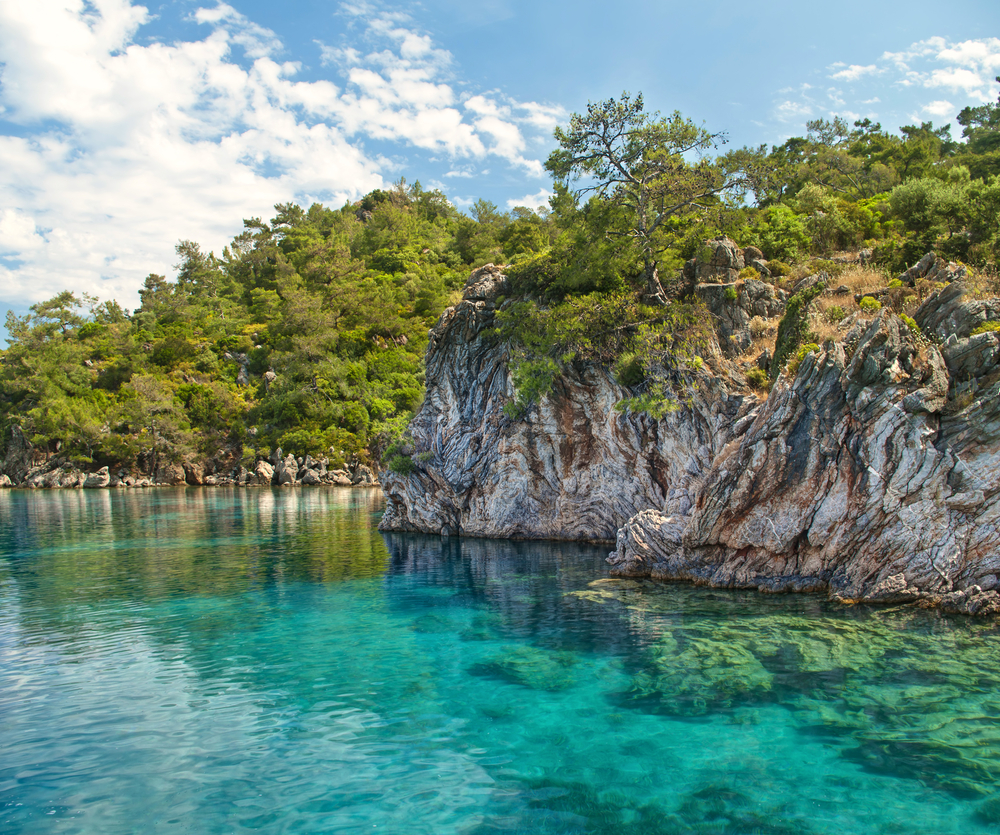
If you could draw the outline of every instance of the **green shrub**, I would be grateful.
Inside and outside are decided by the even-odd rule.
[[[903,287],[903,283],[900,279],[896,278],[891,280],[887,285],[889,289],[895,289]]]
[[[730,302],[735,303],[738,298],[738,292],[735,287],[730,286],[725,289],[724,294],[725,299]]]
[[[1000,321],[987,321],[973,330],[971,335],[977,335],[985,333],[1000,332]]]
[[[767,265],[772,277],[780,277],[788,275],[793,271],[790,265],[780,260],[770,260]]]
[[[881,302],[874,298],[866,295],[859,303],[859,306],[862,311],[869,312],[874,312],[880,310],[882,306]]]
[[[428,450],[417,454],[413,457],[419,462],[425,464],[431,461],[434,457],[434,453]]]
[[[614,366],[614,377],[619,384],[625,387],[633,387],[641,383],[645,378],[645,371],[640,358],[633,352],[626,352],[619,357]]]
[[[759,273],[753,266],[748,266],[739,272],[739,279],[755,279],[759,278]]]
[[[825,285],[821,282],[795,294],[788,300],[785,312],[779,324],[775,350],[770,370],[771,379],[775,379],[781,371],[785,364],[803,342],[812,335],[809,330],[809,311],[814,300],[823,292]]]
[[[389,470],[397,474],[405,476],[410,475],[416,468],[411,457],[406,455],[396,454],[389,459],[387,465]]]
[[[810,342],[800,346],[795,354],[789,361],[787,367],[787,373],[790,378],[794,379],[804,358],[811,353],[819,351],[820,347],[816,342]]]
[[[905,314],[900,314],[900,317],[912,332],[920,335],[921,331],[919,326],[913,318]],[[997,323],[999,328],[1000,327],[1000,323]]]
[[[770,386],[770,380],[767,373],[762,368],[754,367],[747,372],[746,376],[747,384],[752,388],[756,390],[767,390]]]
[[[837,324],[845,318],[846,314],[843,308],[837,305],[833,305],[826,310],[825,315],[826,321],[831,324]]]

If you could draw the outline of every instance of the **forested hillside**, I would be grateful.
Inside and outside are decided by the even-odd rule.
[[[244,220],[245,229],[218,256],[189,241],[179,243],[175,277],[152,274],[145,281],[139,309],[129,312],[116,303],[62,293],[20,317],[8,313],[9,347],[0,353],[0,402],[3,443],[19,424],[39,451],[92,467],[110,465],[151,472],[163,461],[202,460],[235,467],[279,446],[287,453],[377,462],[421,402],[427,330],[459,293],[472,268],[489,262],[505,264],[517,294],[499,315],[499,334],[513,345],[519,399],[509,412],[512,420],[545,391],[564,364],[585,357],[615,366],[619,379],[637,393],[629,405],[655,412],[665,402],[657,377],[684,363],[697,367],[699,336],[707,320],[682,269],[706,240],[720,234],[761,250],[774,283],[808,260],[867,250],[865,261],[883,275],[885,284],[929,250],[989,274],[1000,259],[1000,103],[965,109],[956,117],[961,136],[926,122],[893,132],[871,122],[817,121],[779,147],[726,150],[720,137],[675,114],[666,118],[645,111],[641,97],[595,103],[555,135],[560,145],[547,162],[555,183],[550,212],[519,208],[506,212],[483,200],[462,214],[440,193],[402,182],[343,207],[279,205],[274,218]]]

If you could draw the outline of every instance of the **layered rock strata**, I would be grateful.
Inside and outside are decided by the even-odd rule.
[[[616,550],[609,558],[613,574],[689,580],[714,586],[768,590],[823,590],[845,600],[924,601],[968,613],[1000,613],[1000,371],[1000,333],[970,334],[976,325],[995,313],[988,303],[964,300],[962,282],[955,282],[929,297],[914,316],[923,333],[916,332],[887,310],[870,323],[858,323],[846,339],[807,356],[793,381],[781,377],[766,402],[713,462],[698,490],[689,515],[652,507],[633,517],[619,532]],[[944,342],[935,346],[922,333]]]
[[[407,449],[413,469],[409,474],[385,473],[382,481],[387,503],[381,529],[494,537],[614,540],[620,526],[641,510],[651,507],[687,512],[692,501],[691,488],[730,438],[738,421],[751,406],[742,396],[730,394],[719,380],[707,377],[689,405],[661,420],[617,412],[613,406],[629,393],[615,382],[607,370],[585,362],[572,367],[557,381],[554,391],[533,408],[524,420],[507,419],[502,408],[513,400],[508,348],[491,334],[497,299],[510,290],[500,269],[490,265],[474,272],[458,305],[446,311],[432,331],[427,354],[427,390],[425,400],[410,425],[411,443]]]

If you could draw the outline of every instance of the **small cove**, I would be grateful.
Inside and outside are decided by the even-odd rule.
[[[815,596],[772,596],[607,578],[605,548],[569,543],[487,541],[377,533],[383,498],[377,490],[207,490],[0,492],[0,833],[404,833],[815,833],[1000,833],[1000,635],[995,625],[908,607],[841,607]]]

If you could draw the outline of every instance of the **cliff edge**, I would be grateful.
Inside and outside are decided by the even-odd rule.
[[[796,373],[780,376],[765,402],[728,384],[723,376],[706,374],[689,404],[661,419],[614,410],[627,393],[606,369],[591,363],[574,364],[524,420],[509,420],[502,408],[514,399],[508,349],[491,331],[497,304],[510,289],[500,269],[491,265],[472,274],[460,304],[446,311],[432,332],[427,357],[427,397],[411,425],[405,452],[413,464],[408,473],[387,472],[382,480],[387,502],[381,529],[492,537],[616,540],[610,560],[612,574],[683,580],[720,587],[784,591],[824,591],[844,601],[916,601],[973,614],[1000,613],[1000,332],[973,333],[981,323],[1000,318],[1000,301],[969,299],[961,277],[932,293],[909,321],[885,309],[872,319],[856,314],[846,336],[806,355]]]
[[[461,303],[447,310],[431,333],[427,354],[427,389],[425,399],[409,427],[410,437],[403,450],[413,464],[410,473],[385,472],[381,480],[387,503],[380,529],[490,537],[575,539],[613,542],[621,525],[645,508],[673,508],[686,514],[693,500],[693,487],[732,436],[732,427],[756,400],[729,393],[719,379],[707,377],[699,395],[687,406],[661,420],[615,411],[614,405],[628,395],[605,368],[589,363],[574,364],[558,380],[554,390],[519,421],[506,418],[502,407],[514,400],[508,348],[491,332],[498,299],[510,291],[501,269],[489,264],[473,273],[466,285]]]

